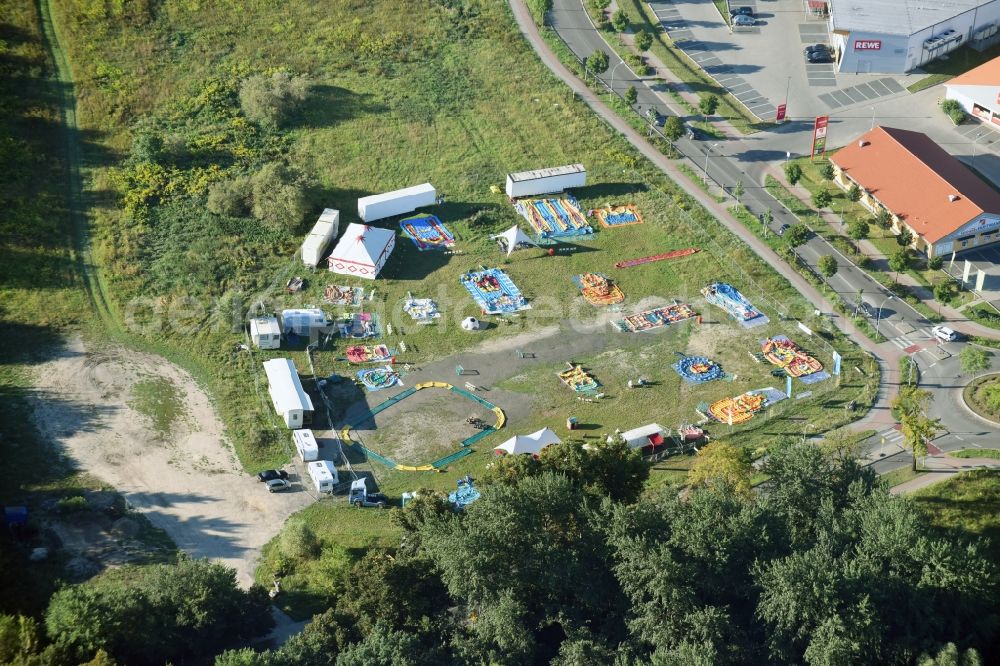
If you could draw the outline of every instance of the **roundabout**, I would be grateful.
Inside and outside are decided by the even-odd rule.
[[[962,399],[966,407],[977,416],[1000,427],[1000,372],[975,378],[962,390]]]

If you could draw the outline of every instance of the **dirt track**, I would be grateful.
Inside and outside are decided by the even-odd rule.
[[[34,419],[41,433],[81,469],[117,488],[134,507],[142,511],[155,525],[165,530],[180,548],[193,556],[218,559],[235,568],[241,585],[249,586],[261,546],[278,532],[289,515],[313,501],[308,493],[298,490],[270,495],[255,478],[243,473],[223,434],[223,429],[206,394],[186,372],[160,358],[115,347],[90,353],[78,337],[49,361],[37,366],[33,403]],[[132,387],[142,376],[169,379],[184,399],[184,416],[175,420],[169,435],[156,432],[150,419],[132,409]]]

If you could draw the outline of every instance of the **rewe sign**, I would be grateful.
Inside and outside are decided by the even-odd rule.
[[[869,50],[881,50],[881,40],[855,40],[854,45],[854,50],[858,51]]]

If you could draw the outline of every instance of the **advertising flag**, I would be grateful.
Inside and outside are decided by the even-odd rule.
[[[785,119],[786,113],[786,104],[781,104],[777,106],[776,121],[779,122]]]
[[[826,139],[829,120],[829,116],[820,116],[815,118],[811,156],[814,158],[818,155],[823,155],[825,152]]]

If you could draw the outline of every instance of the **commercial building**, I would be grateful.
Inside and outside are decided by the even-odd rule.
[[[1000,40],[1000,0],[841,0],[832,0],[829,15],[831,42],[836,52],[839,71],[847,73],[905,73],[943,56],[965,44],[982,51]]]
[[[987,125],[1000,129],[1000,58],[996,58],[946,82],[946,98],[956,100],[962,105],[966,112]]]
[[[838,151],[830,158],[834,166],[835,182],[845,190],[856,184],[862,192],[860,202],[875,214],[884,209],[891,215],[893,231],[898,234],[907,229],[914,238],[912,247],[930,257],[949,255],[953,252],[994,243],[1000,240],[1000,194],[959,161],[922,133],[879,126]]]

